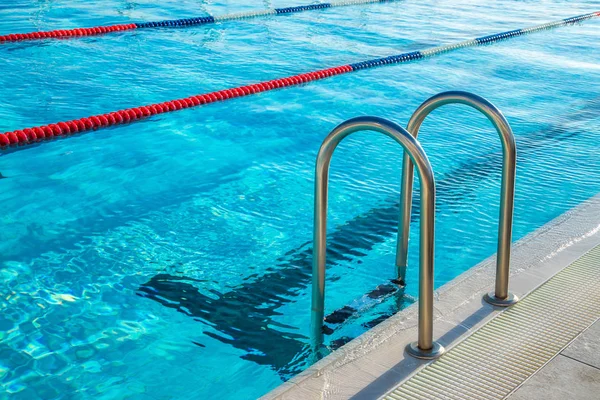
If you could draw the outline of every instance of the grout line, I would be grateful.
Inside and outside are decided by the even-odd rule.
[[[558,355],[565,357],[582,364],[596,369],[600,371],[600,367],[595,366],[591,364],[585,362],[564,354],[564,350]],[[536,372],[536,374],[542,370],[540,368],[540,370]]]

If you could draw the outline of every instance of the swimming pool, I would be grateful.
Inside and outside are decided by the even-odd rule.
[[[441,90],[461,89],[485,96],[505,113],[516,135],[519,150],[514,240],[600,191],[599,145],[596,136],[600,120],[600,71],[597,48],[599,20],[408,64],[345,75],[314,83],[164,115],[145,121],[0,155],[0,204],[1,299],[0,342],[0,379],[2,390],[16,398],[122,397],[145,398],[255,398],[305,367],[310,315],[310,253],[314,162],[321,140],[339,121],[359,115],[378,115],[403,124],[422,101]],[[416,50],[594,11],[594,2],[570,3],[407,1],[334,9],[191,28],[133,32],[73,40],[2,45],[0,132],[217,90],[386,55]],[[370,299],[364,295],[392,279],[401,152],[388,138],[358,134],[339,147],[332,164],[330,202],[331,250],[326,307],[329,312],[349,304],[361,310],[328,338],[338,344],[357,335],[416,296],[416,240],[412,239],[407,296]],[[501,148],[491,125],[475,112],[456,106],[437,111],[424,125],[420,139],[432,162],[438,185],[436,286],[443,284],[495,251]],[[293,5],[298,2],[199,3],[195,1],[131,2],[117,0],[82,4],[69,1],[46,3],[23,1],[1,8],[0,34],[26,31],[173,18]]]

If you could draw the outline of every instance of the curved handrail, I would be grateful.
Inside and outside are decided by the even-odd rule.
[[[446,104],[465,104],[481,112],[491,121],[498,133],[502,144],[503,155],[500,212],[500,218],[498,232],[498,239],[495,292],[486,295],[485,300],[492,304],[500,306],[509,306],[519,300],[508,291],[509,270],[512,234],[516,164],[516,143],[511,127],[501,111],[484,98],[467,92],[455,91],[439,93],[425,101],[413,114],[408,123],[407,130],[417,139],[419,130],[424,120],[432,111]],[[401,188],[399,232],[396,264],[398,268],[398,280],[403,281],[407,263],[408,243],[410,225],[412,190],[414,172],[411,160],[405,155],[403,159],[403,171]]]
[[[421,358],[434,358],[442,354],[444,348],[433,341],[433,287],[434,253],[435,193],[435,183],[432,168],[424,151],[416,139],[402,127],[384,119],[375,117],[359,117],[348,120],[337,126],[325,139],[320,148],[316,161],[313,267],[313,277],[311,331],[314,351],[317,352],[323,341],[324,296],[325,292],[327,213],[329,170],[331,158],[335,149],[344,138],[355,132],[368,130],[382,133],[393,139],[403,147],[405,154],[417,168],[421,189],[420,206],[421,210],[420,227],[420,262],[418,342],[406,347],[409,353]]]

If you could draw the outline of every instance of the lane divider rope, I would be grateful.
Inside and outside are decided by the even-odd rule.
[[[256,11],[243,12],[218,16],[208,16],[192,18],[151,22],[122,24],[84,28],[71,29],[0,35],[0,43],[37,40],[72,37],[96,36],[116,32],[140,29],[144,29],[168,27],[170,28],[202,25],[231,20],[245,19],[265,16],[297,13],[306,11],[337,7],[367,4],[370,3],[384,3],[397,1],[399,0],[343,0],[338,2],[321,3],[282,8],[275,8]]]
[[[0,148],[11,146],[27,145],[60,137],[67,137],[75,134],[128,123],[143,119],[151,116],[226,100],[304,83],[364,69],[409,62],[468,47],[488,44],[544,30],[572,24],[600,16],[600,11],[527,28],[499,33],[457,43],[440,46],[421,51],[417,51],[379,58],[287,77],[245,86],[237,87],[160,103],[117,111],[74,120],[8,132],[0,133]]]

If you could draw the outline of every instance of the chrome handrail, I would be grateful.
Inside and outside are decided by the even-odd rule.
[[[419,358],[436,358],[444,352],[444,348],[433,340],[433,307],[434,245],[435,203],[435,183],[432,168],[426,155],[419,143],[410,133],[398,125],[384,119],[375,117],[359,117],[348,120],[337,126],[325,139],[320,148],[316,163],[313,262],[313,276],[311,329],[313,351],[317,353],[323,342],[324,297],[325,293],[327,212],[329,169],[331,158],[335,149],[344,138],[355,132],[362,131],[373,131],[382,133],[393,139],[403,147],[405,154],[417,168],[421,190],[420,203],[421,215],[420,220],[419,305],[418,328],[419,326],[418,341],[407,346],[407,352]]]
[[[450,91],[435,95],[420,105],[409,120],[407,129],[416,139],[424,119],[434,110],[446,104],[465,104],[481,112],[490,120],[498,132],[502,145],[503,153],[500,216],[498,235],[495,291],[484,296],[485,300],[489,303],[499,306],[508,306],[517,302],[518,298],[508,291],[509,270],[511,250],[516,164],[516,143],[511,127],[501,111],[484,98],[467,92],[455,91]],[[414,176],[413,165],[410,158],[404,155],[403,160],[403,171],[401,188],[399,232],[396,263],[398,270],[398,281],[404,281],[407,263],[408,243],[410,224],[413,177]]]

